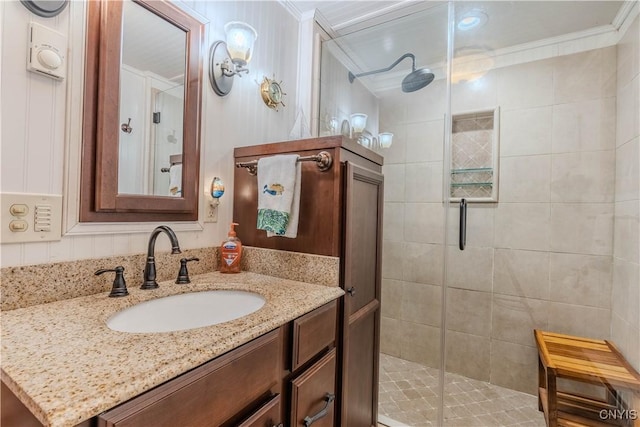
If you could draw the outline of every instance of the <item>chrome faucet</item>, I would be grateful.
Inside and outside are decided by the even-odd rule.
[[[160,287],[156,281],[156,271],[154,254],[155,248],[155,244],[157,237],[161,232],[165,232],[168,236],[171,242],[172,248],[172,254],[176,254],[181,253],[177,237],[171,228],[167,226],[157,226],[152,232],[149,239],[147,260],[146,263],[144,273],[143,283],[140,289],[154,289]]]

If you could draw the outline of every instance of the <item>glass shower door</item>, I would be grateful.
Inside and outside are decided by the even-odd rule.
[[[538,40],[525,20],[532,8],[538,8],[542,14],[559,15],[569,2],[523,2],[455,2],[454,39],[451,81],[451,161],[445,165],[449,174],[449,220],[446,277],[444,425],[515,425],[521,422],[544,426],[543,414],[538,411],[538,353],[533,331],[537,329],[597,339],[608,339],[612,336],[616,289],[625,287],[615,282],[628,280],[614,271],[627,255],[617,251],[613,236],[622,247],[630,236],[614,232],[618,222],[619,196],[615,190],[617,142],[616,137],[616,46],[584,40],[575,43],[561,34]],[[564,390],[592,394],[593,390],[568,382],[560,385]],[[501,23],[502,37],[495,37],[492,24]],[[466,235],[466,246],[459,246],[460,235]],[[460,227],[466,211],[466,231]],[[460,207],[460,199],[466,199],[466,209]]]
[[[441,4],[353,31],[322,45],[319,135],[340,134],[375,143],[370,146],[384,156],[385,193],[382,274],[379,419],[390,425],[490,426],[519,424],[546,425],[537,405],[538,357],[533,329],[614,341],[634,367],[638,367],[638,281],[638,131],[630,116],[638,116],[637,86],[638,16],[633,14],[615,37],[566,35],[564,27],[540,40],[531,16],[556,16],[581,6],[573,2],[459,2]],[[435,79],[417,91],[402,92],[402,81],[414,70],[409,52],[415,59],[415,69],[429,67]],[[369,118],[362,134],[350,133],[349,115],[364,112]],[[616,14],[616,2],[589,2],[603,13]],[[392,146],[383,148],[375,144],[376,135],[393,132]],[[594,390],[563,383],[565,390],[591,394]]]
[[[363,146],[375,150],[384,157],[384,208],[379,392],[379,422],[389,425],[437,425],[442,401],[440,390],[442,357],[441,334],[445,252],[445,225],[449,203],[443,203],[443,161],[445,154],[445,123],[448,111],[447,54],[448,5],[440,4],[421,11],[399,16],[389,21],[322,43],[319,135],[339,134],[349,124],[350,114],[367,113],[367,124],[361,133],[345,135],[364,141]],[[383,148],[377,142],[380,133],[393,133],[391,146]],[[373,50],[377,55],[362,55]]]

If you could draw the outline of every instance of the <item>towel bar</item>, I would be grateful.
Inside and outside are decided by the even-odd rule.
[[[163,173],[169,173],[170,171],[170,167],[163,167],[159,170]],[[176,163],[172,163],[171,166],[172,166],[179,164],[183,164],[180,162]]]
[[[179,154],[175,155],[170,155],[170,162],[171,166],[182,164],[182,154]],[[159,170],[163,173],[167,173],[170,172],[170,167],[163,167]]]
[[[325,151],[322,151],[315,155],[299,157],[297,161],[315,161],[320,171],[326,171],[330,169],[332,165],[333,161],[331,154]],[[246,162],[237,162],[236,165],[237,168],[247,168],[248,172],[252,175],[256,175],[257,171],[258,161],[256,160]]]

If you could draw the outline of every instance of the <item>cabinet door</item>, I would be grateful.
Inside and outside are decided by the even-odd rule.
[[[379,340],[381,277],[383,189],[383,176],[379,173],[351,164],[347,162],[345,177],[345,248],[343,256],[345,297],[343,311],[344,316],[342,346],[341,427],[353,427],[376,426],[377,420]]]
[[[345,355],[345,363],[342,380],[342,427],[360,427],[377,425],[378,379],[378,367],[379,351],[378,347],[379,321],[378,309],[355,318],[347,328],[348,342],[344,349]]]
[[[291,414],[291,426],[316,427],[333,427],[335,418],[334,413],[336,370],[336,351],[333,349],[298,377],[292,381],[291,403],[292,407]]]
[[[351,163],[346,163],[345,206],[345,250],[343,255],[344,261],[344,287],[347,294],[348,315],[353,315],[361,309],[379,299],[380,291],[383,194],[383,175],[379,173],[357,166]]]

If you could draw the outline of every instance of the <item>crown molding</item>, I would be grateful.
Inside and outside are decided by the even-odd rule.
[[[278,0],[278,3],[298,21],[302,21],[302,17],[303,13],[295,6],[295,4],[288,0]]]

